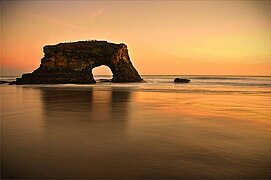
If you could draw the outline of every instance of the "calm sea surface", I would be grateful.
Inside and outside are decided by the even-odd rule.
[[[173,79],[179,76],[143,76],[147,83],[98,83],[94,85],[27,85],[19,86],[1,85],[1,178],[8,178],[172,178],[213,178],[217,179],[228,178],[249,178],[268,179],[270,175],[270,149],[271,77],[227,76],[185,76],[193,81],[189,84],[172,84]],[[2,80],[15,78],[13,77],[1,77]],[[97,75],[96,79],[109,78]]]

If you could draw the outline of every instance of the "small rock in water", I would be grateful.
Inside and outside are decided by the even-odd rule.
[[[174,78],[174,83],[189,83],[191,81],[188,79],[184,79],[176,78],[175,80]]]

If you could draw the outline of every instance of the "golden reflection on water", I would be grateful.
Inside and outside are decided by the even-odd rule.
[[[270,116],[271,110],[271,102],[270,104],[271,97],[259,95],[241,94],[206,94],[202,93],[198,94],[184,93],[165,93],[149,92],[145,93],[139,92],[135,99],[140,106],[152,106],[152,110],[162,113],[170,115],[188,115],[198,117],[208,117],[213,118],[217,117],[226,118],[232,118],[240,120],[251,121],[258,123],[261,127],[264,123],[268,131],[268,125],[271,120]]]
[[[155,92],[119,87],[56,87],[22,86],[2,86],[1,91],[2,107],[1,111],[2,133],[2,166],[3,177],[18,178],[172,178],[265,178],[270,176],[270,94],[205,93]]]

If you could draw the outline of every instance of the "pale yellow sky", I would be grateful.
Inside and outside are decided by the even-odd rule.
[[[91,39],[104,40],[117,43],[123,42],[128,45],[129,53],[132,61],[140,74],[216,74],[249,75],[270,75],[270,1],[245,1],[209,1],[205,0],[183,1],[66,1],[9,1],[3,0],[1,6],[1,75],[19,75],[24,72],[31,72],[38,67],[43,56],[42,47],[48,44],[56,44],[60,42],[65,42]],[[94,72],[99,74],[109,73],[106,68],[96,68]]]

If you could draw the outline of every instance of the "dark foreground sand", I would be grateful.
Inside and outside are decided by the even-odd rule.
[[[267,87],[244,87],[225,85],[220,86],[200,85],[201,80],[192,80],[192,84],[185,86],[167,82],[159,85],[154,80],[149,84],[99,84],[88,86],[65,85],[57,86],[15,86],[1,85],[1,178],[217,178],[270,178],[270,92]]]

